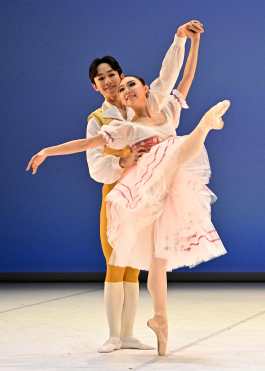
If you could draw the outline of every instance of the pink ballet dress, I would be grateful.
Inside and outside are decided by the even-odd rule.
[[[186,136],[177,136],[175,130],[178,123],[181,105],[172,95],[162,110],[166,119],[164,124],[152,126],[139,123],[114,120],[108,125],[102,127],[101,132],[107,140],[108,146],[117,149],[147,140],[151,149],[140,158],[135,166],[126,171],[121,179],[107,196],[107,201],[108,239],[113,249],[110,259],[109,264],[123,267],[128,266],[144,270],[149,270],[151,261],[153,255],[167,260],[167,270],[183,267],[193,267],[201,263],[223,255],[227,252],[216,230],[211,221],[211,204],[216,201],[217,197],[207,186],[211,173],[207,152],[204,146],[199,156],[177,166],[177,159],[183,142]]]

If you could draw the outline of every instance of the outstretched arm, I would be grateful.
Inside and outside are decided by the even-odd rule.
[[[67,142],[56,146],[48,147],[43,149],[32,157],[27,166],[26,171],[32,169],[32,175],[36,173],[39,166],[45,161],[47,157],[52,156],[64,155],[77,153],[82,152],[94,147],[103,146],[106,144],[106,138],[101,134],[96,135],[96,136],[89,138],[76,140]]]
[[[195,74],[197,65],[199,48],[200,42],[200,33],[194,33],[190,31],[187,31],[187,35],[191,40],[191,44],[189,53],[185,67],[182,79],[179,84],[177,88],[177,89],[182,95],[184,99],[187,97],[189,91],[193,81]]]
[[[135,137],[139,137],[138,133],[139,127],[135,126],[130,122],[126,122],[117,120],[113,120],[109,125],[102,125],[100,132],[96,135],[89,138],[76,140],[64,143],[56,146],[48,147],[43,149],[32,157],[28,164],[26,171],[32,169],[32,173],[35,174],[39,166],[44,162],[47,157],[52,156],[72,154],[82,152],[92,148],[98,147],[102,147],[106,145],[112,148],[117,149],[121,149],[128,145],[133,145]]]

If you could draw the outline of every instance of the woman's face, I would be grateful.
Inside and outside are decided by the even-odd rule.
[[[122,104],[131,108],[144,106],[146,104],[147,98],[148,87],[145,85],[143,85],[141,81],[134,77],[126,76],[126,77],[122,79],[119,87],[119,91],[120,97]]]

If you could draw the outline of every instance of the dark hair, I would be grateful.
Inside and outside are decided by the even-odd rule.
[[[145,80],[143,78],[136,75],[127,75],[124,77],[131,77],[135,78],[141,82],[144,87],[146,84]]]
[[[97,75],[98,73],[97,69],[100,64],[105,63],[109,65],[113,70],[118,72],[118,73],[120,76],[123,72],[121,67],[117,60],[114,57],[110,56],[105,56],[101,58],[97,58],[92,61],[89,67],[89,77],[91,82],[94,83],[94,79]]]

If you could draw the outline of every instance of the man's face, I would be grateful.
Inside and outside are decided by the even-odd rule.
[[[105,63],[101,63],[97,68],[97,75],[94,79],[94,83],[93,85],[94,89],[104,96],[104,98],[108,100],[112,100],[117,98],[119,89],[119,85],[123,76],[123,75],[120,76],[117,71],[114,71],[109,64]]]

